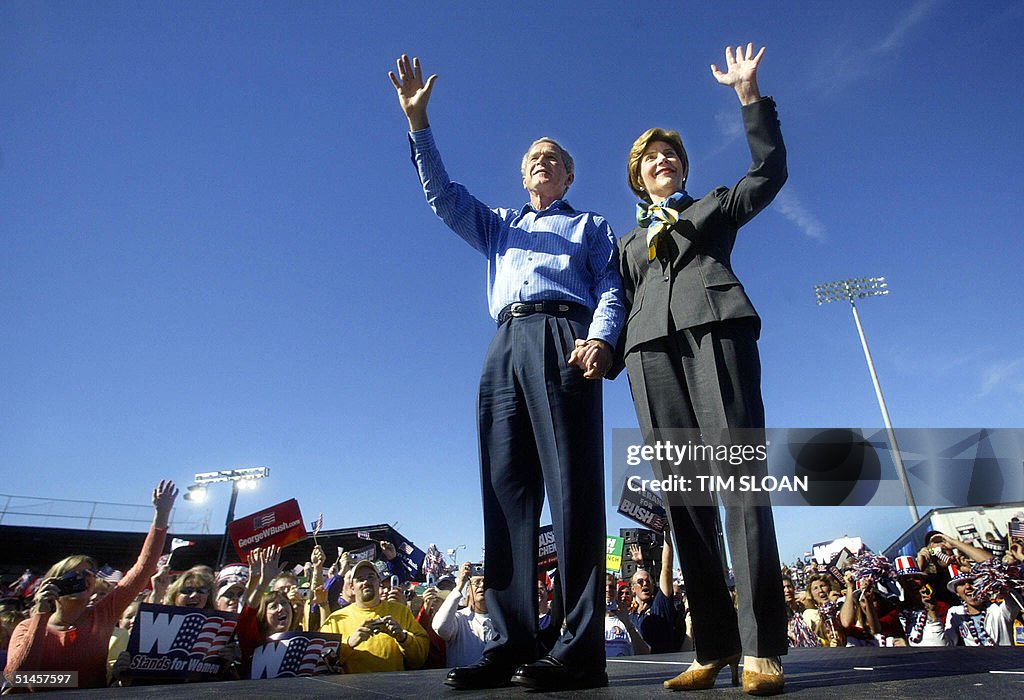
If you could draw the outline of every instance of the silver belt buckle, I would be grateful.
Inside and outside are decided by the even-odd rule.
[[[511,305],[510,313],[512,317],[516,318],[525,316],[532,312],[534,305],[532,304],[518,302]]]

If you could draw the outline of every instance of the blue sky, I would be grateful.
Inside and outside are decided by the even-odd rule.
[[[632,228],[633,199],[625,180],[625,155],[634,137],[651,125],[679,129],[689,149],[691,194],[737,181],[749,163],[735,95],[712,79],[708,63],[722,63],[724,46],[750,40],[768,47],[760,74],[762,92],[776,97],[790,158],[790,180],[774,204],[740,232],[733,263],[765,323],[761,345],[768,424],[777,427],[880,426],[881,420],[850,313],[840,305],[814,306],[813,283],[859,276],[886,275],[892,294],[859,306],[894,423],[902,427],[1022,427],[1024,331],[1020,322],[1022,94],[1006,61],[1024,17],[1024,4],[900,3],[601,3],[165,3],[15,1],[0,4],[0,452],[4,493],[138,503],[161,476],[187,484],[194,472],[265,464],[272,477],[239,500],[240,515],[295,496],[309,521],[323,510],[326,528],[390,521],[418,544],[463,545],[475,557],[482,543],[474,407],[479,367],[493,328],[485,302],[485,261],[436,220],[425,204],[409,158],[404,121],[386,74],[402,51],[421,56],[427,71],[439,74],[429,114],[450,174],[494,207],[523,204],[518,158],[537,135],[555,136],[574,153],[578,167],[570,202],[605,215],[620,236]],[[849,533],[881,549],[910,525],[906,509],[787,509],[777,511],[781,553],[789,560],[812,543]],[[625,378],[605,386],[606,429],[636,425]],[[226,487],[208,506],[214,532],[227,507]],[[200,510],[183,501],[176,517],[195,520]],[[629,523],[613,515],[609,531]]]

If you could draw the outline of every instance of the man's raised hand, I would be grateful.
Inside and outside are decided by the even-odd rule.
[[[414,131],[426,128],[430,125],[427,118],[427,106],[437,75],[433,73],[424,84],[422,69],[418,57],[410,60],[408,56],[403,54],[397,61],[398,76],[393,72],[387,73],[397,92],[400,105],[409,122],[410,130]]]

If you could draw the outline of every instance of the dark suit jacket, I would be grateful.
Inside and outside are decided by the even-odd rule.
[[[613,370],[615,374],[621,370],[624,357],[644,342],[667,336],[672,329],[681,330],[716,321],[753,317],[759,332],[760,319],[731,267],[731,255],[738,229],[772,201],[787,179],[786,155],[774,102],[770,97],[742,107],[744,124],[753,161],[746,175],[733,188],[719,187],[699,200],[685,199],[679,222],[659,236],[658,259],[649,262],[645,228],[636,227],[619,240],[620,267],[627,304],[630,308]]]

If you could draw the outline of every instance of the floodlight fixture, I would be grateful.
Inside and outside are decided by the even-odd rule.
[[[195,484],[188,487],[187,491],[184,495],[184,499],[196,503],[202,503],[206,501],[208,496],[208,489],[204,486]]]
[[[265,467],[224,470],[199,473],[194,474],[195,483],[200,485],[216,483],[229,482],[254,481],[269,476],[269,468]]]
[[[234,512],[238,494],[240,487],[249,490],[256,488],[258,481],[269,476],[269,467],[255,467],[249,468],[222,470],[198,473],[194,475],[195,484],[188,487],[188,492],[185,496],[186,500],[201,502],[206,498],[207,486],[211,484],[231,482],[232,490],[218,562],[218,569],[224,565],[226,559],[229,538],[228,527],[234,519]]]
[[[853,304],[855,298],[864,298],[872,296],[879,296],[888,295],[888,285],[885,277],[861,277],[815,285],[815,293],[817,305],[843,300],[848,301]]]

